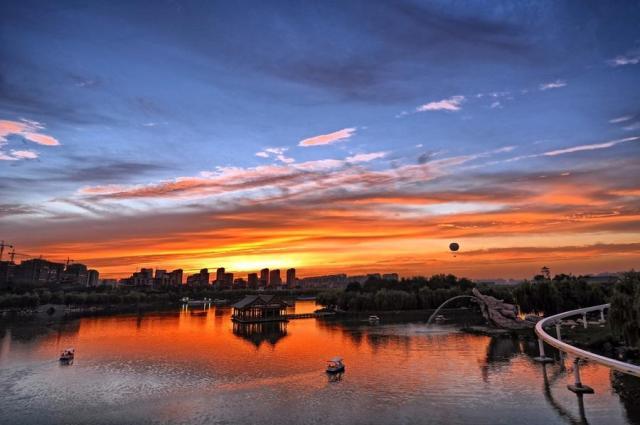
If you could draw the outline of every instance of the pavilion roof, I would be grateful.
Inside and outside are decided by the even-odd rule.
[[[236,303],[232,305],[233,308],[242,309],[252,306],[282,305],[288,305],[285,301],[276,299],[274,295],[264,295],[249,295],[244,298]]]

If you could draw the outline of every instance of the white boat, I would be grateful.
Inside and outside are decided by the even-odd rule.
[[[328,361],[328,364],[326,370],[327,373],[331,374],[344,372],[345,370],[345,366],[341,357],[337,356]]]
[[[380,322],[380,317],[376,315],[370,315],[368,319],[369,323],[374,324],[376,324]]]
[[[74,348],[68,348],[64,350],[63,350],[59,358],[60,361],[63,362],[67,363],[73,361],[75,353],[75,352]]]
[[[198,305],[202,305],[211,304],[211,299],[209,298],[205,298],[202,300],[191,300],[187,297],[185,297],[181,300],[183,304],[186,304],[191,306]]]
[[[437,322],[441,323],[447,320],[443,315],[437,315],[434,320]]]

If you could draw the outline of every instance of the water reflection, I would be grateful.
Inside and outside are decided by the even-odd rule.
[[[543,387],[545,399],[549,404],[558,414],[560,418],[564,419],[569,423],[573,425],[588,425],[588,423],[585,412],[583,394],[576,394],[579,414],[579,418],[576,418],[554,398],[551,388],[553,384],[560,378],[566,376],[565,369],[563,368],[558,368],[549,380],[547,369],[547,364],[543,364],[540,365],[543,377]]]
[[[635,425],[640,425],[640,379],[617,372],[612,372],[611,377],[612,387],[619,397],[626,410],[629,423]]]
[[[273,346],[275,346],[278,341],[287,336],[287,322],[275,322],[253,323],[243,323],[233,322],[233,334],[242,338],[250,342],[257,347],[266,342]]]
[[[61,423],[207,423],[316,424],[388,424],[392,423],[459,424],[474,423],[586,424],[585,407],[591,424],[614,425],[638,424],[632,396],[613,394],[609,371],[597,365],[585,365],[583,380],[596,388],[596,394],[579,401],[565,387],[569,376],[555,365],[543,367],[530,359],[536,354],[534,341],[471,335],[457,332],[455,326],[446,325],[427,328],[420,322],[383,321],[379,326],[370,326],[365,319],[347,321],[293,320],[288,323],[232,324],[227,308],[200,308],[134,315],[91,317],[51,326],[0,324],[0,400],[1,422],[38,424]],[[349,375],[325,375],[325,360],[337,355],[345,358]],[[57,362],[61,350],[70,346],[76,349],[75,365],[63,369]]]
[[[327,373],[328,381],[330,383],[334,383],[342,381],[343,376],[344,372],[339,372],[341,373]]]

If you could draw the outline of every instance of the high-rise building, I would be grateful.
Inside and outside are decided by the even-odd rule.
[[[14,270],[13,280],[15,283],[35,286],[61,282],[63,276],[65,265],[62,263],[55,263],[42,259],[29,259],[21,262]]]
[[[274,269],[269,272],[269,284],[268,286],[272,288],[277,288],[281,286],[282,282],[279,269]]]
[[[221,267],[216,270],[216,282],[220,284],[223,282],[225,273],[225,268],[223,267]]]
[[[202,268],[198,274],[191,275],[187,277],[187,285],[194,286],[209,286],[209,273],[207,268]]]
[[[263,268],[265,269],[260,270],[260,281],[259,283],[260,287],[267,287],[269,284],[269,269],[267,268]]]
[[[155,271],[154,286],[157,287],[165,287],[169,285],[168,280],[169,282],[169,276],[166,270],[164,269],[156,269]]]
[[[306,277],[299,280],[299,283],[302,288],[345,288],[348,282],[347,275],[345,274],[337,274],[335,275],[330,275],[310,277]]]
[[[286,273],[286,287],[291,288],[295,287],[296,281],[296,272],[295,268],[289,268]]]
[[[174,286],[178,286],[182,285],[183,281],[183,270],[181,269],[177,269],[172,271],[169,273],[169,285]]]
[[[89,269],[88,271],[87,286],[91,287],[95,287],[98,286],[99,282],[99,273],[97,270],[93,269]]]
[[[79,285],[86,286],[88,282],[88,269],[86,265],[78,263],[68,264],[64,273],[64,282],[74,285]]]
[[[224,273],[223,280],[225,289],[231,289],[233,285],[234,275],[233,273]]]
[[[258,274],[256,273],[249,273],[247,277],[248,281],[247,283],[247,287],[251,289],[256,289],[258,286]]]
[[[0,289],[6,288],[13,279],[13,276],[16,268],[16,264],[11,261],[0,261]]]
[[[118,283],[118,280],[116,279],[101,279],[99,282],[100,285],[108,287],[113,288],[117,287]]]
[[[138,272],[134,272],[128,280],[128,285],[151,287],[154,283],[153,272],[153,268],[143,268]]]
[[[382,275],[382,279],[384,280],[393,281],[398,281],[399,279],[399,275],[396,273],[387,273]]]

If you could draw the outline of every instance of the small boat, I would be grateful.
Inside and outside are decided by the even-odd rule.
[[[443,315],[437,315],[434,320],[439,323],[441,323],[447,320]]]
[[[188,305],[190,306],[211,304],[211,299],[209,298],[205,298],[202,300],[189,300],[191,299],[185,297],[182,300],[183,303]]]
[[[63,362],[67,363],[73,361],[75,352],[74,348],[68,348],[63,351],[62,352],[59,358],[60,361]]]
[[[380,317],[376,315],[370,315],[368,319],[369,323],[374,324],[376,324],[380,322]]]
[[[340,373],[345,371],[345,366],[341,357],[335,356],[337,357],[335,357],[328,361],[328,364],[326,369],[326,373],[332,374],[336,373]]]

